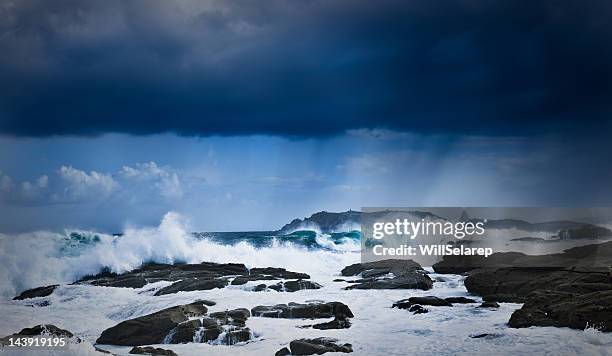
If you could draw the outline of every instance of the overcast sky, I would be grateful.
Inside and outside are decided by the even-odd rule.
[[[294,218],[306,216],[320,210],[340,211],[363,206],[476,205],[517,206],[612,205],[611,131],[612,91],[612,5],[606,1],[579,2],[454,1],[269,1],[62,1],[4,1],[0,10],[0,232],[75,227],[117,232],[127,224],[156,224],[165,211],[176,210],[188,216],[197,230],[234,230],[275,229]]]

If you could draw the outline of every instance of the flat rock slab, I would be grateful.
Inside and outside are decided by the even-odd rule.
[[[302,280],[311,278],[308,274],[288,271],[283,268],[253,268],[249,270],[244,264],[236,264],[232,263],[224,264],[205,262],[198,264],[178,264],[174,265],[166,264],[150,263],[130,272],[119,274],[105,271],[96,275],[84,278],[74,283],[81,284],[87,283],[98,286],[140,288],[147,284],[162,281],[169,281],[174,283],[157,291],[155,295],[163,295],[186,291],[209,290],[217,288],[223,288],[230,284],[235,285],[243,285],[250,281],[263,280],[294,279]],[[289,283],[288,289],[299,288],[299,283]]]
[[[129,352],[129,354],[153,355],[158,356],[178,356],[174,351],[160,348],[157,348],[149,346],[143,347],[137,347],[139,346],[132,348]]]
[[[465,281],[466,289],[471,293],[481,295],[484,299],[489,301],[512,302],[519,303],[524,302],[526,296],[535,290],[550,290],[580,294],[590,293],[598,291],[612,291],[612,281],[609,272],[589,271],[580,271],[562,268],[532,267],[504,267],[506,268],[489,269],[489,268],[472,271]]]
[[[535,291],[527,296],[526,300],[521,309],[515,311],[510,318],[509,327],[520,328],[534,326],[547,326],[566,327],[583,330],[588,326],[595,327],[601,331],[608,332],[612,331],[612,291],[603,291],[577,295],[577,294],[555,291]]]
[[[432,288],[433,282],[424,269],[417,263],[411,260],[389,259],[380,261],[353,264],[344,268],[340,273],[344,276],[354,276],[359,275],[363,278],[354,281],[350,281],[351,285],[345,288],[346,290],[357,289],[418,289],[427,290]]]
[[[340,302],[329,302],[327,303],[317,303],[301,304],[297,303],[281,304],[270,306],[258,306],[251,309],[251,314],[255,317],[284,318],[289,319],[296,318],[307,319],[328,318],[333,317],[342,319],[351,318],[354,316],[348,306]]]
[[[302,339],[294,340],[290,342],[289,348],[285,347],[276,352],[274,356],[297,355],[320,355],[329,352],[337,352],[348,353],[352,352],[352,345],[347,343],[343,344],[338,343],[337,339],[322,337],[318,338],[312,339]]]
[[[30,289],[23,292],[19,295],[13,298],[13,300],[21,300],[39,297],[45,297],[51,295],[53,292],[59,285],[49,285],[51,286],[46,286]]]
[[[560,253],[545,255],[528,255],[517,252],[513,252],[495,253],[488,257],[481,256],[477,255],[473,256],[444,256],[443,260],[433,265],[433,268],[436,273],[448,274],[462,274],[473,270],[486,268],[490,269],[511,268],[533,268],[538,267],[542,269],[559,270],[570,270],[592,272],[607,272],[612,263],[612,242],[606,242],[604,243],[587,245],[568,249]]]
[[[279,292],[295,292],[300,290],[309,289],[319,289],[323,287],[318,283],[306,280],[297,280],[293,281],[279,282],[276,284],[268,286],[268,288],[275,290]]]
[[[464,304],[477,303],[477,301],[473,299],[464,297],[446,297],[448,298],[444,298],[444,300],[450,303],[459,304]]]

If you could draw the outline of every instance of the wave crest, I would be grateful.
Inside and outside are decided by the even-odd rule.
[[[275,237],[267,246],[257,247],[247,241],[240,241],[232,246],[197,237],[189,232],[187,221],[177,213],[169,212],[163,217],[159,226],[152,228],[127,228],[121,236],[90,232],[66,233],[39,232],[17,235],[0,235],[0,293],[5,297],[12,297],[22,290],[43,285],[72,282],[86,275],[97,274],[103,267],[117,273],[133,270],[146,262],[169,263],[231,262],[243,263],[249,267],[281,267],[314,275],[326,275],[337,273],[339,268],[357,261],[359,240],[351,237],[315,234],[314,239],[319,248],[314,248],[292,239]]]

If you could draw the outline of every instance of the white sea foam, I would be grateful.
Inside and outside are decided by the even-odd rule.
[[[261,281],[206,291],[181,292],[169,295],[154,296],[155,290],[170,283],[160,282],[139,289],[98,287],[87,285],[61,285],[51,296],[40,299],[51,303],[45,307],[30,307],[35,300],[13,301],[0,301],[0,337],[37,324],[50,323],[71,331],[87,342],[77,346],[76,355],[93,352],[91,345],[105,329],[125,320],[144,315],[175,305],[190,303],[198,299],[214,300],[218,304],[210,308],[211,312],[290,302],[305,302],[310,300],[339,301],[347,303],[355,315],[351,329],[321,331],[297,327],[315,323],[310,320],[292,320],[252,317],[247,320],[247,326],[255,333],[255,341],[233,346],[203,344],[158,345],[182,355],[271,354],[298,338],[328,336],[353,345],[355,355],[395,355],[416,354],[420,355],[559,354],[607,355],[612,345],[612,335],[590,328],[584,331],[565,328],[537,328],[513,329],[506,326],[510,316],[521,305],[502,302],[498,310],[477,309],[477,304],[456,305],[452,307],[431,307],[429,313],[414,315],[405,310],[391,309],[392,302],[412,296],[435,295],[440,297],[468,295],[461,276],[432,274],[432,278],[443,277],[445,281],[435,283],[433,290],[345,290],[346,282],[333,282],[343,267],[358,261],[360,255],[351,249],[357,247],[355,240],[349,239],[334,243],[328,235],[318,234],[315,241],[325,249],[315,250],[288,243],[273,242],[272,246],[257,248],[245,242],[230,246],[192,237],[187,223],[178,214],[168,213],[156,228],[128,228],[122,237],[89,233],[91,242],[98,236],[99,242],[82,244],[67,254],[62,248],[72,242],[67,234],[43,232],[14,236],[0,235],[0,287],[8,297],[20,290],[54,282],[68,282],[106,266],[117,272],[133,269],[145,261],[170,262],[182,261],[193,263],[204,261],[244,263],[251,267],[277,266],[311,274],[313,280],[324,287],[318,290],[303,290],[288,294],[272,291],[255,293],[249,290]],[[104,347],[118,354],[127,354],[130,347]],[[493,333],[492,338],[470,338],[471,334]]]

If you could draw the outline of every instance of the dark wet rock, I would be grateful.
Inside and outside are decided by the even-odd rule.
[[[486,300],[503,301],[521,303],[530,292],[537,290],[555,290],[579,294],[589,293],[599,291],[612,290],[612,280],[609,273],[595,271],[591,272],[577,270],[548,268],[514,268],[482,269],[471,272],[465,281],[465,286],[470,293],[481,295]]]
[[[177,355],[174,351],[165,349],[152,347],[153,346],[140,347],[136,346],[138,347],[133,347],[129,352],[129,354],[140,354],[144,355],[165,356],[177,356]]]
[[[548,240],[543,238],[535,237],[523,237],[519,238],[514,238],[509,241],[513,241],[532,242],[544,242],[557,241],[556,239],[554,240]]]
[[[309,275],[304,273],[289,271],[283,268],[268,267],[266,268],[253,268],[249,270],[249,274],[236,277],[231,283],[233,285],[241,285],[245,284],[250,281],[267,280],[290,279],[310,279]]]
[[[163,295],[186,291],[207,290],[226,287],[231,279],[231,285],[243,285],[250,281],[263,280],[294,279],[310,279],[309,275],[303,273],[288,271],[282,268],[255,268],[248,270],[244,264],[222,264],[205,262],[198,264],[178,264],[174,265],[153,263],[146,264],[133,271],[121,274],[117,274],[106,270],[94,276],[88,276],[74,283],[87,283],[99,286],[141,288],[147,284],[162,281],[176,282],[171,285],[159,290],[155,295]]]
[[[243,285],[251,281],[270,280],[275,280],[279,279],[275,277],[270,275],[269,276],[259,275],[251,275],[247,276],[239,276],[233,279],[231,283],[231,285]]]
[[[405,309],[411,308],[410,307],[414,304],[408,301],[410,300],[406,299],[404,299],[393,303],[392,308]]]
[[[446,297],[448,298],[444,298],[444,300],[450,303],[458,304],[462,304],[477,303],[477,301],[473,299],[464,297]]]
[[[434,296],[425,296],[423,297],[412,297],[395,302],[392,306],[394,308],[405,309],[409,309],[411,306],[416,305],[441,306],[452,306],[452,304],[444,299],[439,298]]]
[[[342,269],[341,274],[344,276],[354,276],[369,270],[370,272],[369,278],[377,275],[382,275],[392,273],[397,276],[400,276],[405,274],[409,274],[415,271],[424,271],[419,264],[411,260],[391,259],[378,261],[353,264]]]
[[[428,313],[429,311],[429,310],[420,305],[413,305],[408,308],[408,311],[413,313],[414,314],[421,314]]]
[[[346,282],[346,280],[344,279],[334,279],[333,282]]]
[[[292,281],[280,282],[274,285],[270,285],[268,288],[275,290],[279,292],[293,292],[305,289],[320,289],[322,286],[318,283],[306,280],[298,280]]]
[[[534,326],[546,326],[569,327],[575,329],[584,329],[588,326],[594,327],[602,331],[608,332],[612,331],[612,291],[602,291],[577,295],[579,294],[557,291],[535,291],[527,296],[526,300],[521,309],[515,311],[510,318],[509,327],[520,328]]]
[[[516,252],[508,252],[506,253],[495,253],[487,257],[480,255],[463,255],[459,256],[455,255],[448,255],[443,257],[442,261],[435,263],[432,267],[436,273],[445,274],[463,274],[470,271],[488,266],[499,267],[510,267],[518,258],[526,256],[525,254]]]
[[[252,315],[249,310],[245,308],[239,308],[237,309],[220,312],[211,313],[209,316],[217,319],[224,320],[224,323],[227,323],[229,319],[231,319],[232,325],[243,326],[245,325],[245,321]]]
[[[433,265],[437,273],[458,273],[467,272],[468,276],[464,282],[468,292],[482,296],[485,301],[513,302],[518,303],[523,302],[528,294],[536,290],[546,290],[561,291],[578,294],[584,294],[599,291],[612,290],[612,279],[608,267],[612,265],[612,241],[600,244],[588,245],[572,248],[556,254],[532,256],[514,252],[508,253],[496,253],[487,258],[480,256],[445,256],[443,261]]]
[[[194,342],[199,343],[206,343],[210,341],[217,340],[222,333],[223,335],[221,342],[227,345],[232,345],[239,342],[248,341],[251,337],[250,330],[246,327],[246,321],[250,315],[249,310],[244,308],[237,309],[220,312],[211,313],[207,316],[201,317],[197,319],[193,319],[179,324],[170,334],[172,337],[167,338],[166,341],[173,344]]]
[[[427,275],[416,273],[411,277],[390,278],[380,279],[365,279],[357,281],[352,285],[345,288],[346,290],[359,289],[419,289],[426,290],[431,289],[432,283],[431,279]]]
[[[113,355],[112,354],[112,353],[106,350],[104,350],[94,345],[95,352],[96,351],[100,353],[109,354]]]
[[[74,334],[67,330],[63,329],[51,324],[42,324],[29,328],[25,328],[18,332],[14,334],[1,338],[0,339],[0,345],[5,345],[9,343],[9,338],[13,337],[22,336],[46,336],[61,337],[71,339],[78,343],[82,341],[80,338],[74,336]]]
[[[286,347],[281,348],[283,349],[278,350],[275,354],[275,356],[286,356],[291,354],[290,350]]]
[[[266,284],[258,284],[260,285],[256,285],[253,289],[253,291],[257,292],[261,291],[265,291],[267,288]]]
[[[498,338],[503,336],[502,334],[484,333],[480,334],[477,334],[468,336],[471,338],[478,338],[493,339]]]
[[[416,304],[412,302],[408,299],[404,299],[396,302],[392,305],[392,308],[405,309],[406,309],[414,314],[419,314],[428,313],[429,310],[423,307],[422,305]]]
[[[250,314],[249,310],[243,308],[213,313],[206,315],[206,307],[200,302],[169,308],[156,313],[123,322],[103,332],[97,343],[127,346],[136,346],[150,344],[168,343],[172,344],[187,343],[206,343],[214,340],[229,345],[249,340],[251,336],[251,332],[245,325]],[[223,338],[218,340],[222,334]]]
[[[13,298],[13,300],[22,300],[32,298],[41,297],[45,297],[51,295],[53,292],[59,285],[49,285],[51,286],[47,286],[39,287],[27,290],[23,292],[19,295]]]
[[[310,279],[309,275],[305,273],[296,272],[288,271],[283,268],[268,267],[266,268],[252,268],[250,271],[250,275],[265,275],[263,276],[270,275],[282,279]]]
[[[214,280],[222,277],[242,275],[248,275],[249,272],[245,265],[232,263],[222,264],[207,262],[197,264],[178,264],[174,265],[166,264],[152,263],[146,264],[135,270],[122,274],[116,274],[108,271],[104,271],[98,275],[86,277],[75,283],[87,283],[99,286],[122,287],[140,288],[149,283],[161,281],[184,281],[193,279],[206,280]]]
[[[340,302],[330,302],[326,303],[317,303],[301,304],[297,303],[281,304],[270,306],[258,306],[252,309],[251,310],[251,315],[259,317],[282,318],[295,318],[310,319],[335,317],[340,318],[352,318],[353,314],[347,305]]]
[[[516,303],[523,303],[526,297],[513,294],[489,294],[483,296],[483,300],[488,302],[491,301],[501,302]]]
[[[169,286],[163,288],[156,292],[154,296],[157,296],[176,293],[180,291],[188,291],[209,290],[217,288],[223,288],[228,285],[228,280],[224,278],[219,278],[217,279],[188,279],[177,282]]]
[[[334,320],[333,320],[329,322],[312,325],[312,328],[321,330],[338,329],[346,329],[351,327],[351,324],[350,320],[346,317],[335,317]]]
[[[289,348],[290,348],[291,355],[320,355],[329,352],[338,352],[349,353],[353,351],[351,344],[339,344],[337,339],[336,339],[322,337],[314,339],[302,339],[291,341]]]
[[[354,289],[418,289],[427,290],[432,288],[433,282],[419,264],[411,260],[390,259],[379,261],[353,264],[344,268],[341,272],[343,276],[350,276],[361,275],[362,279],[354,281],[350,281],[351,286],[346,287],[347,290]]]
[[[163,343],[167,335],[177,327],[181,323],[185,322],[191,317],[196,317],[206,315],[207,309],[202,302],[196,302],[190,304],[177,306],[169,308],[144,316],[122,322],[102,332],[96,343],[101,344],[107,344],[125,346],[137,346]]]
[[[173,344],[194,342],[194,337],[195,333],[203,327],[202,320],[198,319],[193,319],[181,323],[177,325],[173,332],[173,336],[169,342]],[[222,331],[220,327],[219,329],[213,337],[209,338],[213,340],[217,338]],[[211,326],[215,326],[215,332],[217,327],[216,321],[209,318],[211,322]],[[204,333],[204,337],[206,337],[208,333],[208,329]]]
[[[422,297],[412,297],[408,298],[408,301],[413,304],[425,305],[430,306],[452,306],[452,304],[444,299],[439,298],[434,296],[426,296]]]
[[[491,301],[485,301],[478,306],[481,308],[499,308],[500,306],[497,302]]]

